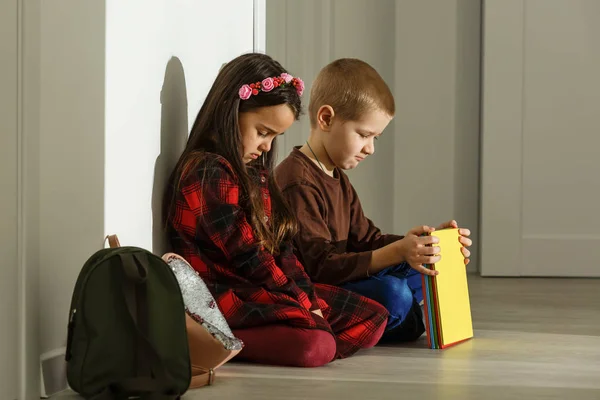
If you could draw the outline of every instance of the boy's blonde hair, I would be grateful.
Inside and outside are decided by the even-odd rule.
[[[334,109],[335,115],[340,117],[343,121],[356,121],[367,111],[380,110],[393,117],[395,113],[395,104],[393,96],[388,86],[376,70],[367,63],[358,59],[348,58],[342,58],[332,62],[322,69],[313,83],[311,90],[309,108],[310,123],[312,128],[317,127],[317,111],[324,105],[329,105]]]

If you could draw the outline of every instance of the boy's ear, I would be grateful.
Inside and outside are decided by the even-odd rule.
[[[326,132],[330,131],[333,120],[335,113],[332,107],[328,105],[324,105],[319,108],[317,115],[317,122],[321,130]]]

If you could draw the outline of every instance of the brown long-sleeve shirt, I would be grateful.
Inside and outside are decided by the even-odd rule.
[[[275,172],[275,178],[291,208],[298,218],[300,229],[294,240],[297,254],[310,278],[315,282],[338,285],[348,281],[366,278],[373,251],[395,241],[400,240],[403,236],[385,235],[365,216],[358,196],[345,173],[337,167],[334,172],[334,177],[329,176],[316,165],[296,147],[288,157],[280,163]]]

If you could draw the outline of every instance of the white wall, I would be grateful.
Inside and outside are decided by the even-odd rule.
[[[19,267],[19,271],[2,268],[1,295],[18,302],[14,310],[6,308],[0,345],[2,367],[0,397],[11,398],[20,385],[19,399],[39,399],[39,355],[65,346],[67,318],[74,283],[84,262],[101,247],[106,233],[119,233],[122,242],[156,250],[152,224],[152,194],[162,191],[162,180],[187,137],[187,132],[221,64],[242,53],[253,50],[253,3],[240,0],[212,4],[181,0],[177,2],[84,2],[69,0],[51,2],[31,0],[2,3],[3,56],[1,65],[2,93],[2,132],[15,132],[2,137],[1,171],[3,238],[3,260]],[[20,102],[17,101],[17,65],[20,69]],[[17,229],[17,211],[22,218]],[[23,195],[19,204],[15,192]],[[15,151],[21,142],[22,154]],[[19,312],[19,322],[11,322]],[[21,360],[11,361],[18,354]],[[16,9],[21,9],[19,21]],[[13,34],[21,35],[17,42]]]
[[[106,127],[105,148],[106,152],[104,206],[106,234],[117,233],[122,245],[135,245],[163,253],[164,242],[160,224],[160,209],[164,184],[187,139],[188,132],[207,93],[222,64],[239,55],[253,50],[253,2],[241,0],[210,2],[199,2],[187,0],[131,1],[108,0],[106,11]]]
[[[328,63],[340,57],[358,57],[372,64],[380,73],[394,92],[397,108],[396,117],[377,144],[375,156],[348,174],[360,197],[366,214],[386,232],[403,233],[415,225],[428,224],[434,225],[456,218],[461,225],[471,228],[476,244],[478,233],[479,154],[479,94],[480,0],[417,1],[315,0],[269,0],[267,10],[267,52],[283,63],[286,68],[305,79],[308,94],[313,80],[320,69]],[[309,135],[309,121],[306,115],[299,123],[292,127],[278,146],[280,160],[295,146],[302,144]],[[471,271],[476,268],[477,249],[477,244],[472,249]],[[311,21],[311,28],[306,30],[306,21]],[[304,104],[308,105],[309,96],[305,95]]]
[[[254,14],[252,4],[242,0],[210,4],[187,1],[155,3],[153,8],[142,2],[133,3],[101,2],[18,0],[0,3],[0,39],[3,55],[0,61],[0,186],[0,219],[4,228],[0,233],[2,264],[0,271],[0,298],[4,305],[0,314],[0,398],[39,399],[39,355],[65,346],[68,308],[75,280],[83,264],[92,253],[101,248],[105,232],[123,231],[123,241],[153,249],[151,195],[174,160],[208,88],[222,63],[252,48],[253,42],[264,49],[264,13]],[[122,190],[136,196],[137,202],[117,202]],[[141,144],[141,150],[118,153],[130,143]],[[257,35],[253,35],[253,22],[260,24]],[[133,20],[143,31],[130,30]],[[264,12],[261,0],[253,2]]]
[[[252,51],[253,35],[252,3],[239,0],[209,5],[183,0],[176,3],[164,1],[155,3],[107,1],[106,7],[100,2],[91,4],[74,1],[55,3],[42,2],[41,171],[41,256],[45,261],[41,273],[41,325],[45,332],[42,338],[42,352],[64,346],[66,321],[72,288],[81,266],[92,253],[101,247],[105,233],[117,233],[123,244],[153,249],[153,215],[151,205],[154,191],[162,191],[161,182],[154,188],[155,165],[159,155],[166,155],[165,160],[159,160],[157,175],[162,178],[187,138],[188,129],[222,63],[244,52]],[[131,29],[133,20],[137,29]]]

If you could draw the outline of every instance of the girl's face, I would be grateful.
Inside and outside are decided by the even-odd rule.
[[[270,152],[273,139],[277,136],[282,134],[292,125],[295,120],[295,115],[287,103],[275,106],[263,107],[239,114],[239,125],[242,137],[243,151],[243,159],[244,163],[248,163],[259,158],[262,153]]]

